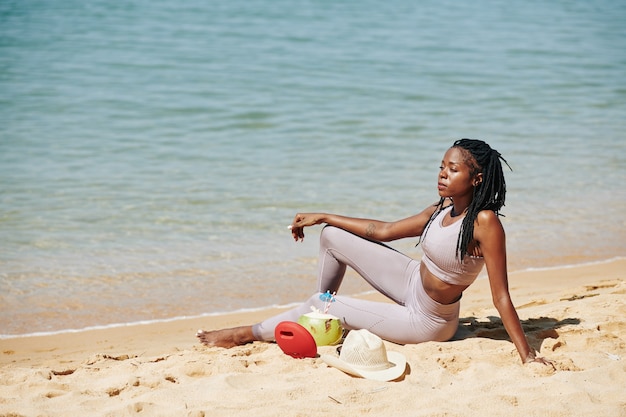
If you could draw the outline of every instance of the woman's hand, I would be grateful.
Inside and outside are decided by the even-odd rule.
[[[556,367],[553,361],[550,360],[542,357],[537,357],[533,354],[529,354],[525,361],[524,360],[524,364],[533,363],[539,363],[547,366],[551,366],[554,371],[556,371]]]
[[[316,225],[322,223],[324,218],[324,215],[320,213],[297,213],[294,219],[289,227],[291,230],[292,236],[296,242],[304,239],[304,228],[310,226]]]

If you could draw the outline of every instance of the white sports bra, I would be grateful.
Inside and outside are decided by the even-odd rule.
[[[462,222],[462,218],[448,226],[443,226],[442,222],[445,216],[452,208],[451,206],[443,209],[431,223],[422,239],[421,245],[424,254],[422,261],[427,267],[430,272],[438,278],[449,284],[456,285],[468,286],[473,283],[484,265],[484,258],[472,256],[466,254],[462,262],[457,255],[456,247]]]

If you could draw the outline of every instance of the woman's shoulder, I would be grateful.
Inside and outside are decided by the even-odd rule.
[[[473,237],[478,243],[481,249],[481,253],[485,259],[490,256],[497,255],[497,256],[502,255],[505,251],[505,238],[506,234],[502,224],[497,213],[491,210],[486,209],[479,212],[474,223]]]
[[[499,217],[497,213],[492,210],[486,209],[482,210],[477,214],[475,222],[475,227],[483,228],[488,229],[494,227],[502,228],[502,224]]]

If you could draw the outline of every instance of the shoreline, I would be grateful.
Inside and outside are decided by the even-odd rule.
[[[402,416],[429,415],[464,416],[502,415],[519,416],[564,416],[590,415],[623,416],[626,399],[621,388],[626,382],[626,257],[609,261],[565,268],[511,272],[509,287],[530,345],[555,363],[556,371],[539,364],[523,365],[493,308],[488,279],[479,279],[464,293],[458,333],[451,341],[404,345],[386,343],[387,350],[400,352],[407,357],[407,373],[400,380],[386,383],[354,378],[324,364],[319,358],[296,360],[284,354],[275,343],[257,342],[230,349],[204,347],[195,339],[197,328],[212,329],[249,324],[280,311],[276,308],[237,313],[42,336],[19,337],[0,340],[0,415],[25,416],[133,416],[140,412],[157,416],[185,415],[190,417],[248,415],[316,415],[320,416],[386,414]],[[318,354],[334,354],[335,346],[318,347]],[[362,296],[383,301],[379,293]]]
[[[82,329],[70,329],[51,332],[45,332],[12,336],[0,338],[0,351],[4,350],[4,346],[13,346],[20,345],[20,340],[29,341],[37,338],[40,342],[54,341],[67,337],[74,339],[82,339],[84,335],[105,337],[109,335],[137,333],[146,333],[146,335],[154,335],[182,327],[192,330],[189,334],[193,336],[196,330],[203,325],[214,324],[204,330],[235,326],[256,322],[298,304],[298,302],[283,306],[271,306],[220,313],[210,313],[188,317],[179,317],[168,319],[98,326]],[[562,287],[569,287],[575,284],[584,285],[588,275],[600,275],[591,269],[600,266],[602,271],[607,271],[604,275],[616,278],[620,275],[620,264],[626,272],[626,257],[617,257],[602,261],[590,262],[578,265],[569,265],[561,267],[531,268],[509,273],[509,284],[511,296],[517,309],[528,303],[529,296],[539,294],[533,291],[529,293],[528,281],[535,283],[539,289],[544,288],[546,284],[551,282],[550,277],[554,278],[554,273],[561,271],[575,271],[576,281],[570,280],[565,286],[558,280],[550,285],[552,290]],[[490,297],[486,273],[484,270],[479,277],[464,294],[461,304],[461,319],[469,308],[474,305],[476,294],[487,292]],[[385,301],[385,297],[376,291],[353,295],[358,297],[381,301]],[[488,301],[486,306],[481,305],[481,308],[492,309],[497,316],[494,306],[484,296],[479,299],[481,303]],[[195,337],[191,340],[195,343]],[[0,364],[4,363],[3,359]]]
[[[51,331],[20,334],[0,334],[0,341],[26,337],[40,337],[60,335],[77,333],[137,326],[156,325],[172,322],[190,320],[198,320],[205,319],[210,322],[211,318],[233,315],[262,313],[265,311],[280,311],[297,306],[300,302],[294,302],[283,305],[271,305],[252,308],[246,308],[232,311],[214,312],[188,316],[180,316],[168,318],[149,320],[142,320],[131,322],[115,323],[89,326],[84,328],[70,328]],[[619,256],[602,260],[583,262],[579,264],[570,264],[559,266],[535,267],[531,267],[515,271],[509,271],[509,275],[530,272],[538,272],[564,269],[564,270],[610,263],[626,259],[626,257]],[[351,296],[360,297],[376,296],[375,290],[351,294]],[[483,268],[477,280],[487,279],[486,271]]]

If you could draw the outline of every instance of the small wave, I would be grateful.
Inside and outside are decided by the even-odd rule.
[[[47,332],[38,332],[12,335],[10,334],[0,334],[0,340],[19,338],[48,336],[72,333],[77,333],[95,330],[101,330],[142,325],[147,325],[172,322],[181,320],[196,319],[206,317],[212,317],[254,312],[277,308],[280,309],[294,307],[300,303],[293,303],[284,305],[272,305],[255,308],[247,308],[231,311],[215,312],[189,316],[178,316],[164,319],[144,320],[122,323],[115,323],[103,325],[90,326],[76,329],[65,329]]]
[[[545,271],[563,269],[568,269],[581,267],[588,266],[605,264],[614,262],[626,259],[626,257],[620,256],[615,257],[603,260],[592,261],[574,264],[568,264],[555,266],[543,267],[531,267],[524,269],[516,271],[514,272],[524,272]]]
[[[246,313],[251,313],[273,309],[286,309],[293,308],[301,304],[299,302],[280,305],[276,304],[253,308],[246,308],[230,311],[213,312],[187,316],[178,316],[164,319],[144,320],[122,323],[115,323],[103,325],[90,326],[77,329],[67,329],[45,332],[37,332],[21,334],[0,334],[0,340],[34,337],[40,337],[83,332],[95,330],[102,330],[142,325],[147,325],[172,322],[183,320],[197,319],[209,317],[215,317]],[[374,291],[367,291],[356,294],[356,296],[374,293]]]

